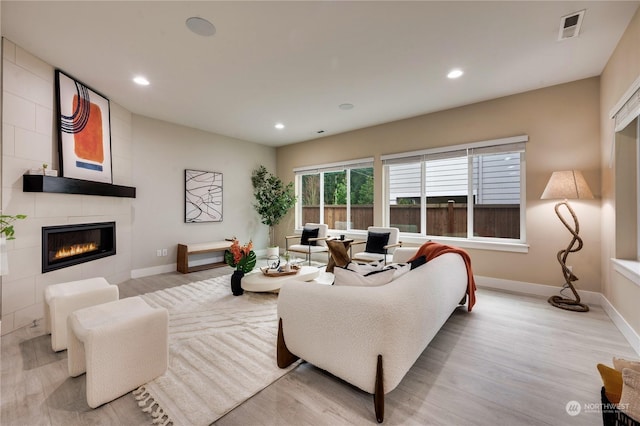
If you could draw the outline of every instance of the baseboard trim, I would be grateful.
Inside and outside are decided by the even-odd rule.
[[[131,270],[131,277],[132,279],[145,277],[170,272],[176,271],[177,267],[176,263],[171,264],[163,265],[153,267]]]
[[[475,275],[476,286],[482,288],[493,289],[507,292],[511,292],[521,294],[538,296],[547,298],[553,295],[559,294],[560,287],[556,286],[545,285],[519,281],[509,280]],[[601,305],[601,300],[602,294],[597,292],[578,290],[582,302],[595,305]]]
[[[559,293],[559,287],[532,283],[480,276],[475,276],[477,287],[526,295],[538,296],[546,298]],[[579,290],[580,297],[583,302],[592,305],[601,306],[606,313],[628,342],[638,355],[640,355],[640,336],[629,324],[601,292],[583,291]]]
[[[177,262],[169,264],[139,269],[131,270],[131,277],[132,279],[145,277],[164,273],[173,272],[177,270]],[[203,264],[211,263],[211,258],[206,259],[196,259],[189,262],[189,266],[197,266]],[[261,250],[254,250],[258,258],[264,257],[266,254],[266,248]],[[223,260],[223,257],[219,256],[216,260],[220,261]]]
[[[633,348],[638,355],[640,355],[640,336],[629,324],[604,295],[600,294],[601,298],[601,305],[604,310]]]

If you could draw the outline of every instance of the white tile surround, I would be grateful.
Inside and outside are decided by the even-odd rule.
[[[126,198],[66,194],[22,193],[22,176],[26,170],[39,167],[46,162],[53,169],[58,169],[57,138],[54,119],[55,99],[54,68],[4,38],[3,51],[2,187],[2,211],[7,214],[26,214],[28,218],[15,224],[17,240],[8,242],[9,273],[2,277],[2,331],[3,335],[43,317],[43,292],[46,285],[95,276],[104,276],[113,285],[130,278],[131,268],[133,201]],[[105,221],[116,221],[117,255],[43,274],[41,272],[41,227],[46,226]],[[113,184],[132,185],[132,114],[115,103],[110,102]]]

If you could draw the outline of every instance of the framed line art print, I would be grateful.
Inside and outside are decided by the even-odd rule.
[[[65,177],[112,184],[112,170],[110,120],[110,104],[107,98],[61,71],[56,69],[57,120],[59,135],[59,144],[60,175]]]
[[[219,172],[211,172],[185,169],[185,223],[208,222],[222,222],[223,214],[223,174]]]

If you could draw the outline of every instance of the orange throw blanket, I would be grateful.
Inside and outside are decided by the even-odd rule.
[[[414,260],[422,256],[425,256],[427,262],[435,258],[440,255],[447,253],[455,253],[461,255],[465,263],[468,277],[467,296],[468,294],[468,311],[470,312],[475,303],[476,298],[475,297],[476,286],[471,266],[471,262],[469,254],[463,249],[442,244],[434,242],[426,242],[419,248],[417,252],[409,261]]]

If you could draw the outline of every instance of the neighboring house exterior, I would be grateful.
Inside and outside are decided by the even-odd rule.
[[[473,193],[475,204],[497,204],[518,205],[520,201],[520,162],[518,157],[509,153],[473,157]],[[465,156],[427,161],[425,169],[426,179],[425,193],[428,203],[432,200],[439,203],[445,203],[450,199],[460,203],[466,203],[468,192],[468,160]],[[390,173],[389,186],[389,205],[410,204],[418,204],[422,192],[420,187],[422,168],[420,163],[392,165],[393,173]]]

